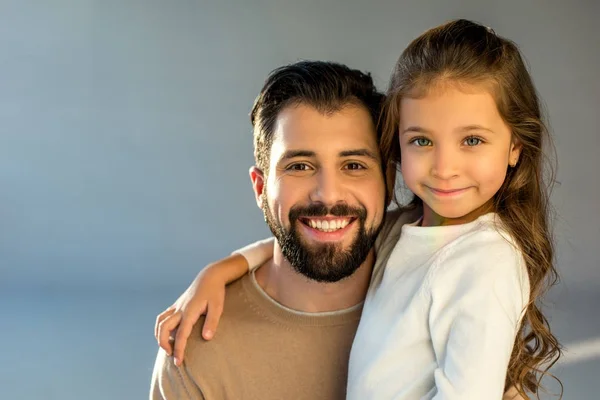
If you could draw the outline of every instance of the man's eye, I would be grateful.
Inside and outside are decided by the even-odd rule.
[[[289,166],[287,169],[293,171],[306,171],[310,169],[310,168],[307,164],[303,163],[297,163]]]
[[[418,138],[414,138],[411,142],[412,143],[419,147],[422,147],[431,146],[432,142],[429,139],[421,137],[416,137]]]
[[[366,169],[364,166],[358,163],[353,162],[351,163],[346,164],[346,169],[351,170],[361,170]]]

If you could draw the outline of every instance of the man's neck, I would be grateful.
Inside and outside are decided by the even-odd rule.
[[[276,243],[273,258],[257,270],[255,274],[258,283],[268,295],[281,304],[294,310],[311,313],[337,311],[349,308],[364,301],[368,288],[375,259],[373,249],[358,269],[350,276],[338,282],[332,283],[326,283],[314,281],[296,272],[283,255],[278,245]]]

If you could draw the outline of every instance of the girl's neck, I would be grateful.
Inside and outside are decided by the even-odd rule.
[[[463,216],[452,218],[445,217],[438,214],[425,203],[423,205],[423,217],[419,225],[425,227],[445,226],[466,224],[474,221],[481,216],[494,211],[493,201],[489,201],[489,202]]]

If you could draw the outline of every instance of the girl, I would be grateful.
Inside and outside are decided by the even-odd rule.
[[[548,138],[535,88],[516,45],[485,27],[466,20],[457,20],[427,31],[411,43],[398,60],[393,73],[381,121],[382,136],[381,147],[384,158],[396,161],[406,185],[414,195],[413,201],[388,216],[388,224],[376,246],[378,262],[374,272],[349,361],[348,399],[499,399],[506,388],[515,387],[524,398],[527,392],[537,393],[541,378],[560,355],[559,346],[537,304],[547,287],[556,281],[549,219],[548,188],[544,185],[542,147]],[[225,284],[265,262],[272,253],[272,241],[261,242],[205,269],[181,298],[158,318],[156,335],[168,353],[172,349],[165,336],[181,322],[175,346],[176,363],[180,363],[187,336],[200,313],[208,312],[203,334],[208,340],[213,335],[222,307]],[[415,222],[402,226],[398,214],[415,210],[421,215]]]

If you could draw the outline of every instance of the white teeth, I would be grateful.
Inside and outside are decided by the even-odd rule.
[[[348,225],[350,221],[346,219],[326,220],[322,220],[308,219],[308,225],[313,228],[326,232],[332,232],[344,228]]]

